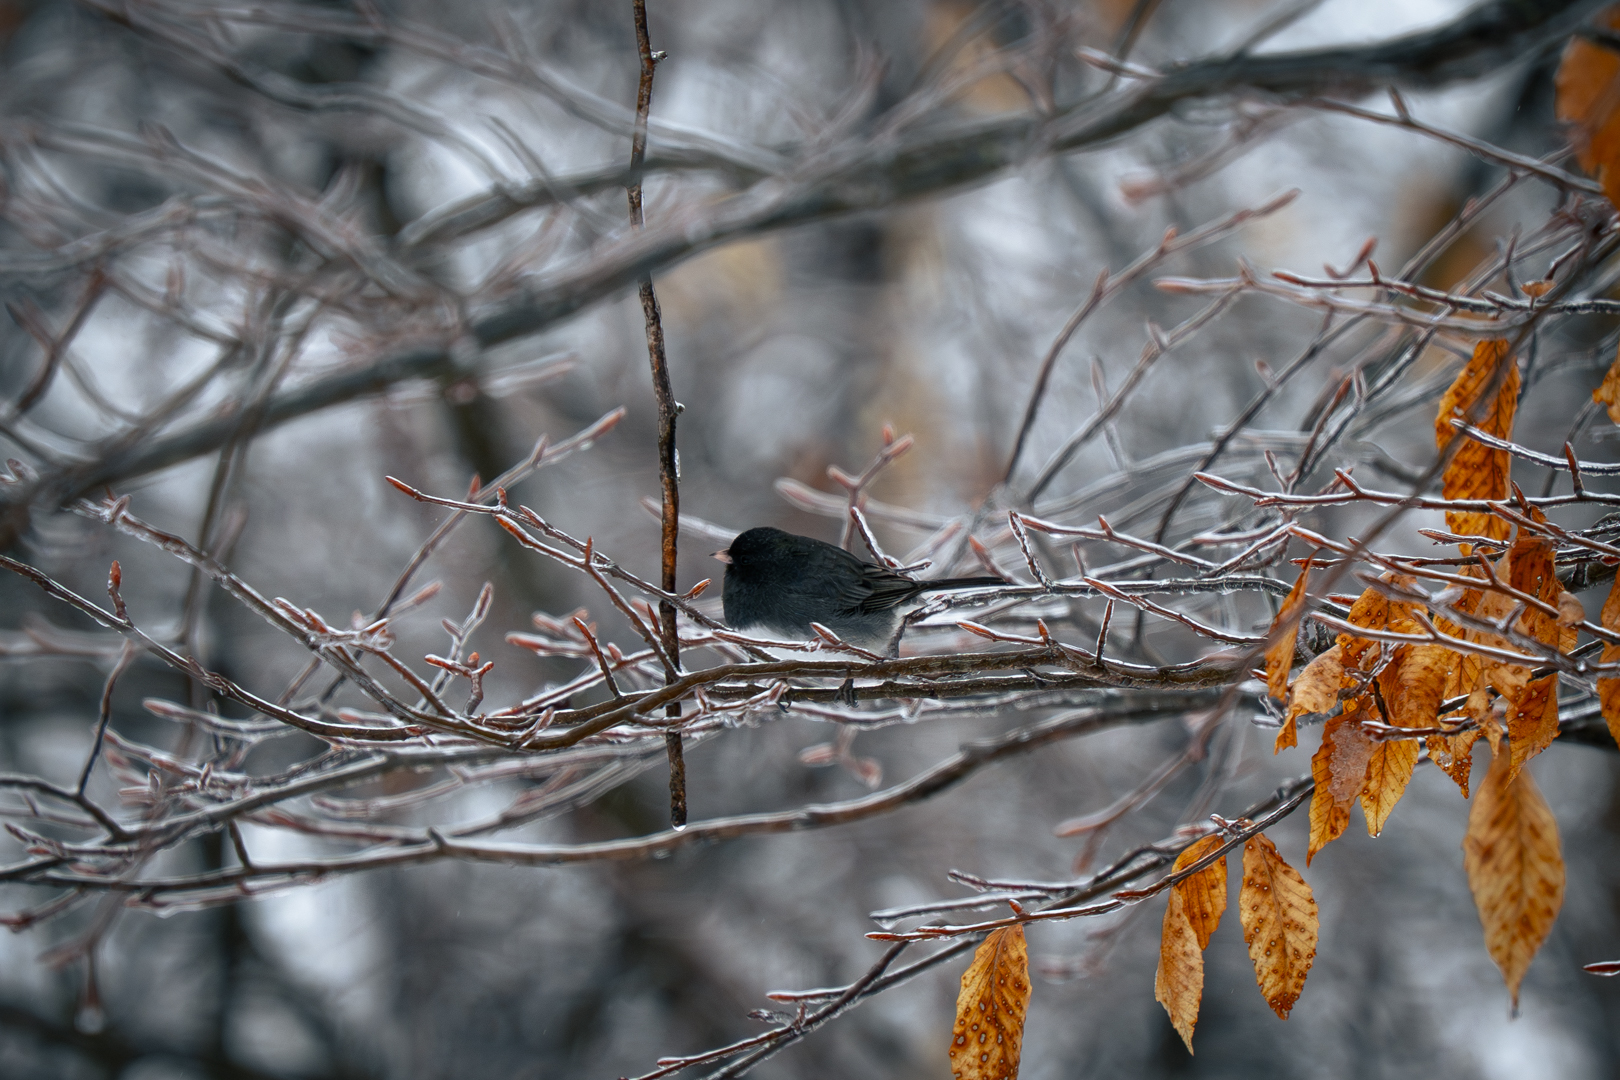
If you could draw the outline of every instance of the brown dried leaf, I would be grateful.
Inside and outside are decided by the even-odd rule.
[[[1468,693],[1483,683],[1482,675],[1483,663],[1481,657],[1464,652],[1450,670],[1444,694],[1445,699]],[[1460,598],[1450,605],[1459,612],[1476,614],[1484,596],[1479,590],[1465,590]],[[1437,629],[1450,636],[1471,640],[1464,628],[1440,616],[1436,616],[1434,620]],[[1459,572],[1462,577],[1483,577],[1478,567],[1464,565]],[[1465,550],[1470,546],[1464,545]]]
[[[1480,395],[1490,388],[1503,364],[1508,366],[1494,398],[1482,411],[1474,426],[1501,439],[1510,438],[1520,385],[1517,363],[1509,356],[1509,343],[1504,340],[1482,340],[1477,344],[1472,358],[1442,397],[1435,425],[1437,447],[1443,451],[1459,433],[1450,425],[1453,418],[1467,418]],[[1448,499],[1506,499],[1511,457],[1507,451],[1490,448],[1469,438],[1458,447],[1443,475],[1443,496]],[[1512,532],[1508,521],[1486,512],[1447,511],[1446,520],[1451,532],[1505,539]]]
[[[1574,627],[1585,619],[1585,610],[1579,599],[1569,592],[1565,591],[1558,594],[1557,603],[1559,614],[1556,621],[1560,627],[1569,628]],[[1562,650],[1562,638],[1560,644]]]
[[[1473,747],[1480,735],[1480,731],[1469,731],[1452,736],[1430,736],[1427,741],[1428,750],[1431,758],[1437,766],[1458,784],[1464,799],[1468,799]]]
[[[1508,583],[1514,588],[1549,604],[1557,604],[1561,586],[1554,572],[1554,546],[1544,537],[1522,531],[1509,552]],[[1515,627],[1521,632],[1555,648],[1560,644],[1557,618],[1528,606]],[[1544,514],[1532,507],[1532,517],[1544,521]]]
[[[1307,858],[1308,866],[1315,854],[1340,835],[1348,825],[1351,805],[1365,785],[1368,762],[1374,746],[1359,727],[1360,709],[1351,708],[1367,701],[1366,697],[1347,701],[1344,714],[1330,718],[1324,727],[1322,742],[1312,759],[1312,775],[1316,785],[1309,812],[1310,830]]]
[[[1507,664],[1496,664],[1487,666],[1488,685],[1497,692],[1504,701],[1510,704],[1516,701],[1529,682],[1531,669],[1522,666]]]
[[[1345,620],[1354,625],[1371,629],[1385,629],[1389,621],[1390,605],[1388,599],[1374,589],[1368,587],[1352,606]],[[1379,656],[1379,643],[1370,639],[1362,638],[1341,632],[1336,639],[1341,649],[1341,663],[1345,669],[1369,669]]]
[[[1504,731],[1502,721],[1504,717],[1503,710],[1493,707],[1485,712],[1480,721],[1480,729],[1490,745],[1493,755],[1501,752]]]
[[[1175,1028],[1192,1054],[1192,1037],[1199,1009],[1203,980],[1202,952],[1221,919],[1227,900],[1227,869],[1224,857],[1171,887],[1162,933],[1160,962],[1155,981],[1155,999],[1164,1005]],[[1220,835],[1209,835],[1193,843],[1177,857],[1171,873],[1180,872],[1219,848],[1224,841]]]
[[[1613,423],[1620,424],[1620,353],[1617,353],[1616,359],[1607,372],[1599,387],[1592,392],[1593,401],[1605,405],[1607,414]]]
[[[1449,669],[1445,693],[1446,698],[1469,692],[1480,684],[1481,663],[1479,657],[1469,654],[1461,654],[1457,663]],[[1438,629],[1443,633],[1467,640],[1466,632],[1438,617],[1435,622]]]
[[[1427,630],[1410,604],[1391,601],[1376,589],[1369,587],[1355,600],[1345,620],[1355,626],[1375,630],[1387,630],[1404,634],[1425,634]],[[1344,670],[1372,671],[1384,660],[1386,646],[1373,639],[1360,637],[1348,632],[1339,634],[1337,640],[1341,650],[1341,663]],[[1397,585],[1415,587],[1416,579],[1404,575],[1384,574],[1381,580]],[[1341,685],[1347,689],[1361,687],[1363,680],[1347,675]],[[1392,647],[1398,656],[1401,649],[1410,650],[1410,646]],[[1468,594],[1476,604],[1478,594]],[[1442,628],[1450,625],[1440,620]]]
[[[1274,755],[1280,753],[1282,749],[1296,747],[1298,743],[1297,716],[1290,709],[1290,713],[1281,726],[1274,742]]]
[[[1396,649],[1393,660],[1379,676],[1379,688],[1389,712],[1388,722],[1396,726],[1412,728],[1434,725],[1450,671],[1459,658],[1457,653],[1440,645],[1403,645]],[[1378,836],[1408,785],[1419,756],[1419,745],[1413,740],[1387,740],[1374,745],[1366,769],[1366,783],[1359,797],[1370,836]]]
[[[1415,618],[1412,606],[1407,603],[1391,601],[1385,623],[1385,628],[1391,631],[1406,634],[1422,634],[1427,631]],[[1418,585],[1417,579],[1408,575],[1385,573],[1380,579],[1408,589],[1416,589]]]
[[[1337,644],[1309,661],[1291,688],[1286,719],[1274,745],[1274,754],[1284,748],[1297,746],[1297,719],[1303,715],[1328,714],[1336,706],[1343,673],[1342,647]]]
[[[1271,643],[1264,654],[1269,695],[1280,701],[1287,700],[1288,676],[1292,666],[1299,625],[1299,618],[1306,604],[1309,566],[1301,573],[1281,606],[1269,632]]]
[[[1566,48],[1556,78],[1555,110],[1558,120],[1570,125],[1570,140],[1581,168],[1596,178],[1613,204],[1620,205],[1620,131],[1620,55],[1611,49],[1575,36]],[[1597,17],[1599,23],[1611,29],[1620,28],[1620,13],[1612,7]]]
[[[1474,800],[1464,841],[1465,867],[1483,927],[1487,950],[1501,971],[1516,1008],[1518,989],[1530,962],[1549,933],[1563,902],[1565,875],[1556,821],[1527,771],[1512,777],[1510,758],[1497,753]]]
[[[1207,948],[1211,936],[1219,924],[1227,903],[1227,863],[1223,858],[1172,886],[1173,890],[1181,894],[1185,902],[1186,915],[1197,936],[1199,949]],[[1183,851],[1174,862],[1172,873],[1182,871],[1219,848],[1224,838],[1216,834],[1203,837]]]
[[[1510,753],[1509,783],[1517,776],[1524,763],[1547,747],[1558,735],[1557,675],[1553,673],[1529,683],[1510,704],[1507,721]]]
[[[1508,701],[1515,700],[1529,680],[1531,671],[1529,667],[1484,657],[1471,656],[1465,658],[1460,667],[1474,677],[1463,679],[1457,692],[1468,693],[1487,685]],[[1502,592],[1492,590],[1482,593],[1473,613],[1478,617],[1500,625],[1519,602]],[[1465,634],[1466,640],[1499,649],[1518,651],[1514,645],[1504,637],[1487,631],[1470,629]],[[1511,550],[1494,564],[1494,572],[1500,580],[1513,581]],[[1514,625],[1514,629],[1528,634],[1532,630],[1526,612]],[[1521,580],[1536,580],[1540,576],[1532,571],[1519,576]],[[1527,551],[1527,558],[1539,561],[1533,548]]]
[[[1404,645],[1397,649],[1393,661],[1380,676],[1380,688],[1390,712],[1389,722],[1397,726],[1411,728],[1432,726],[1437,720],[1439,706],[1444,697],[1450,671],[1462,658],[1452,650],[1437,644]]]
[[[1390,814],[1407,787],[1419,756],[1419,747],[1414,739],[1384,741],[1374,745],[1365,768],[1365,784],[1360,794],[1360,802],[1366,821],[1369,836],[1375,837],[1380,834]]]
[[[1329,763],[1330,782],[1329,793],[1336,803],[1347,803],[1358,795],[1365,785],[1367,767],[1375,746],[1362,730],[1358,721],[1362,714],[1359,709],[1355,715],[1345,717],[1345,723],[1334,732]]]
[[[1474,745],[1484,731],[1491,712],[1489,693],[1483,689],[1476,689],[1470,693],[1460,712],[1452,715],[1473,719],[1479,728],[1452,736],[1431,736],[1428,741],[1429,752],[1435,763],[1460,786],[1463,798],[1468,799]],[[1492,721],[1492,746],[1497,745],[1500,737]]]
[[[973,961],[961,978],[956,1021],[949,1055],[955,1080],[1015,1080],[1018,1071],[1024,1025],[1031,991],[1026,941],[1021,924],[993,930],[977,949]]]
[[[1190,1055],[1193,1051],[1192,1038],[1198,1015],[1203,985],[1203,956],[1196,933],[1187,916],[1184,896],[1173,888],[1170,893],[1162,930],[1160,959],[1155,978],[1155,1000],[1164,1006],[1176,1031],[1182,1038]]]
[[[1597,680],[1597,688],[1602,712],[1612,737],[1620,744],[1620,678],[1606,678]],[[1620,576],[1616,576],[1600,614],[1600,625],[1609,630],[1620,630]],[[1620,658],[1620,645],[1604,644],[1601,655],[1601,663],[1611,663]]]
[[[1243,865],[1244,874],[1239,899],[1239,914],[1260,991],[1279,1017],[1286,1019],[1300,993],[1315,956],[1318,934],[1318,911],[1311,890],[1300,875],[1283,860],[1269,838],[1260,833],[1245,842]]]

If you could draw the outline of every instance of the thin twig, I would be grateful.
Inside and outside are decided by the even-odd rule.
[[[650,274],[642,274],[639,285],[654,390],[658,406],[658,459],[662,499],[661,584],[666,593],[675,593],[677,586],[677,549],[679,529],[679,478],[676,423],[681,406],[675,399],[668,368],[660,310]],[[645,155],[655,65],[665,55],[651,48],[645,0],[632,0],[640,65],[628,191],[632,228],[644,229],[641,170]],[[670,820],[677,829],[684,826],[688,814],[682,736],[677,730],[665,733],[669,770]],[[676,607],[667,600],[660,600],[659,611],[667,680],[678,678],[680,665]],[[672,725],[681,717],[681,702],[673,701],[666,706],[665,717]]]
[[[138,653],[134,643],[126,637],[117,660],[107,678],[100,701],[99,714],[91,749],[81,773],[76,788],[79,797],[84,795],[110,721],[112,710],[112,695],[117,680],[133,661]]]

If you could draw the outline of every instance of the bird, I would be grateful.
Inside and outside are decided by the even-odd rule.
[[[881,646],[890,643],[905,605],[925,592],[1006,586],[1008,582],[998,577],[968,577],[918,581],[861,559],[833,544],[766,526],[753,528],[739,534],[727,548],[712,555],[726,564],[722,594],[725,622],[735,630],[763,629],[792,639],[814,638],[811,622],[820,623],[848,642],[859,646]]]

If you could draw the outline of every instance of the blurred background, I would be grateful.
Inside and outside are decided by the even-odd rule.
[[[877,537],[900,558],[1014,490],[1045,518],[1151,534],[1182,483],[1273,377],[1319,340],[1323,312],[1254,293],[1237,294],[1145,368],[1111,424],[1064,462],[1055,456],[1161,338],[1214,299],[1156,289],[1152,279],[1352,267],[1368,238],[1391,275],[1476,199],[1491,199],[1419,267],[1423,283],[1449,289],[1558,212],[1561,193],[1441,141],[1262,93],[1205,94],[1059,153],[1032,127],[1004,168],[882,186],[848,162],[900,160],[900,150],[1131,93],[1131,81],[1082,60],[1086,48],[1144,65],[1364,46],[1449,25],[1469,7],[1459,0],[1092,0],[651,0],[657,67],[646,191],[649,242],[629,236],[623,187],[638,66],[630,2],[266,4],[0,2],[1,229],[0,438],[19,498],[5,504],[4,550],[96,600],[117,558],[131,615],[152,634],[272,699],[305,667],[306,651],[165,552],[59,506],[112,489],[141,519],[205,547],[254,588],[342,624],[377,607],[444,512],[408,499],[385,476],[451,499],[623,405],[625,417],[597,442],[512,488],[511,498],[656,581],[657,424],[635,275],[653,271],[681,413],[682,589],[721,569],[706,557],[729,533],[763,523],[839,541],[845,497],[827,467],[859,473],[893,430],[917,440],[869,489]],[[1263,710],[1252,701],[1225,720],[1216,752],[1102,833],[1059,839],[1053,826],[1112,805],[1187,743],[1183,713],[1011,757],[932,800],[845,827],[715,844],[654,861],[529,868],[446,862],[332,877],[254,898],[149,911],[0,879],[15,931],[0,941],[0,1077],[622,1077],[759,1032],[766,991],[846,984],[875,960],[870,911],[968,894],[946,872],[1052,881],[1082,875],[1212,809],[1232,816],[1308,766],[1306,749],[1273,758]],[[1450,780],[1424,763],[1384,836],[1370,841],[1358,821],[1305,871],[1303,813],[1270,831],[1322,904],[1320,953],[1292,1018],[1279,1022],[1258,994],[1234,911],[1211,945],[1194,1058],[1152,997],[1161,906],[1030,931],[1035,979],[1022,1076],[1601,1077],[1620,1059],[1620,989],[1579,965],[1620,956],[1620,753],[1561,742],[1532,766],[1559,820],[1570,877],[1563,916],[1528,974],[1517,1019],[1485,950],[1461,862],[1467,808]],[[1307,487],[1349,464],[1376,486],[1403,491],[1433,459],[1434,404],[1470,346],[1430,344],[1384,386],[1366,360],[1407,347],[1370,324],[1326,343],[1250,417],[1214,471],[1268,487],[1267,450],[1292,460],[1346,379],[1357,402]],[[469,645],[494,662],[487,699],[505,706],[590,666],[536,655],[503,639],[585,606],[610,638],[631,637],[592,585],[478,518],[451,534],[419,576],[444,588],[393,626],[402,657],[437,651],[489,581],[494,603]],[[120,642],[10,573],[0,580],[0,771],[75,785]],[[828,718],[768,709],[687,746],[692,820],[858,798],[874,775],[800,754],[836,739]],[[890,990],[759,1066],[773,1078],[944,1077],[960,962]],[[1552,110],[1559,42],[1488,56],[1468,75],[1407,79],[1406,102],[1425,121],[1533,157],[1565,145]],[[1583,458],[1613,460],[1615,427],[1585,404],[1613,355],[1612,319],[1562,323],[1528,381],[1516,438],[1551,453],[1572,433]],[[668,813],[661,745],[628,750],[611,776],[501,838],[569,843],[657,832]],[[893,783],[1037,715],[1009,707],[861,730],[850,750]],[[1159,260],[1086,320],[1061,352],[1008,488],[1001,485],[1044,357],[1101,272],[1297,188],[1294,199]],[[141,707],[147,697],[204,709],[198,685],[146,655],[118,678],[109,727],[131,744],[202,760],[188,729]],[[237,837],[265,863],[356,850],[354,841],[246,818]],[[497,814],[523,779],[476,785],[385,820],[418,825]],[[129,872],[190,874],[237,864],[232,836],[216,830],[158,853]],[[1162,663],[1210,649],[1151,623],[1116,648]],[[1172,541],[1231,523],[1230,506],[1199,489],[1175,517]],[[85,790],[108,806],[147,775],[113,747]],[[316,758],[317,740],[297,734],[255,749],[251,768],[266,775]],[[1208,618],[1259,634],[1273,611],[1262,596],[1204,601]],[[1381,541],[1391,550],[1428,550],[1414,513]],[[773,197],[833,190],[825,210],[773,212]],[[426,782],[407,774],[340,796],[385,798]],[[1348,79],[1342,97],[1389,114],[1387,99]],[[208,424],[246,414],[254,421],[210,442]],[[25,860],[26,835],[0,840],[7,867]],[[1097,544],[1080,552],[1093,566],[1129,556]],[[38,809],[11,791],[8,821]]]

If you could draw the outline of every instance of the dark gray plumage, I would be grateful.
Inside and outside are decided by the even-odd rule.
[[[736,630],[762,629],[786,637],[804,639],[813,638],[812,621],[826,626],[848,642],[866,646],[883,646],[891,638],[907,602],[926,592],[1007,585],[1001,578],[979,577],[918,581],[862,560],[832,544],[769,527],[758,527],[741,533],[716,557],[727,563],[722,590],[725,621]]]

